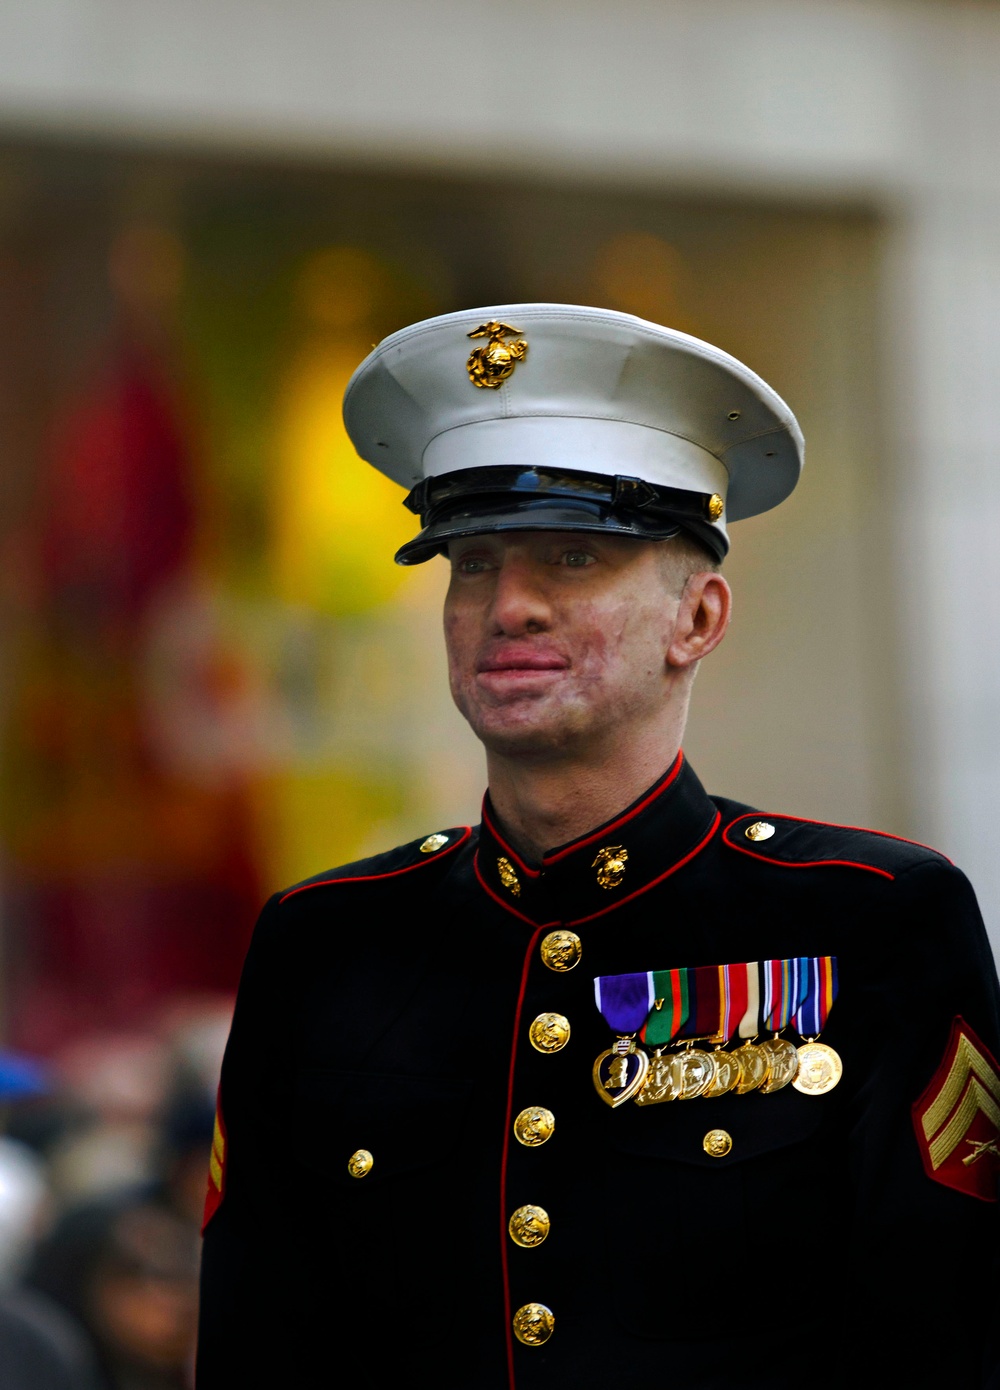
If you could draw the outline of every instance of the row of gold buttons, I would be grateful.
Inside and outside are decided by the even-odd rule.
[[[520,1207],[511,1215],[508,1226],[510,1238],[520,1248],[531,1249],[541,1245],[549,1235],[551,1223],[548,1213],[539,1205],[529,1204]],[[530,1347],[541,1346],[548,1341],[554,1330],[555,1319],[551,1310],[542,1303],[528,1303],[519,1308],[513,1318],[513,1330],[519,1342]],[[561,929],[548,933],[541,942],[539,949],[541,959],[548,969],[560,973],[572,970],[580,960],[582,948],[579,936],[572,931]],[[528,1030],[529,1041],[536,1051],[548,1055],[562,1051],[571,1037],[571,1028],[568,1019],[560,1013],[546,1012],[535,1017]],[[555,1117],[551,1111],[542,1106],[531,1106],[520,1111],[513,1123],[514,1134],[519,1143],[528,1148],[539,1147],[550,1139],[555,1130]]]

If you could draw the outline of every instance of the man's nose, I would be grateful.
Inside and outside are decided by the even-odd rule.
[[[513,636],[546,630],[551,626],[551,610],[542,580],[535,567],[521,559],[507,556],[498,570],[491,612],[498,635]]]

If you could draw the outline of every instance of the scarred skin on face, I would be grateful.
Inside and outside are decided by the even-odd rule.
[[[678,576],[663,543],[623,537],[541,531],[475,537],[453,542],[449,548],[452,575],[445,606],[445,631],[452,696],[486,749],[491,795],[512,834],[539,794],[564,806],[551,833],[564,835],[563,815],[584,790],[584,829],[626,805],[663,771],[679,747],[696,662],[720,641],[729,615],[729,586],[714,572]],[[539,844],[535,832],[523,827],[523,843]]]

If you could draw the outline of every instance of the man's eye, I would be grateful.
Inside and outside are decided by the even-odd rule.
[[[582,568],[594,563],[594,556],[587,552],[580,550],[572,550],[563,553],[562,562],[567,566],[574,568]]]
[[[457,560],[456,567],[461,574],[474,574],[483,572],[489,568],[488,562],[482,557],[468,556]]]

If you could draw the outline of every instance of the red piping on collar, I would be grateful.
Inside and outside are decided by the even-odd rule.
[[[324,886],[347,883],[370,882],[397,876],[420,868],[434,862],[438,862],[465,843],[472,833],[471,827],[466,826],[458,840],[443,851],[404,867],[381,874],[364,875],[327,879],[301,885],[290,890],[280,898],[279,905],[301,892]]]
[[[505,1321],[508,1375],[510,1390],[515,1390],[514,1356],[508,1250],[507,1175],[512,1127],[513,1096],[520,1025],[530,966],[534,948],[542,932],[559,926],[557,921],[536,927],[526,947],[519,992],[515,1011],[509,1072],[500,1187],[500,1218],[501,1256],[504,1290]]]
[[[479,849],[477,848],[474,857],[473,864],[475,875],[481,886],[491,898],[510,913],[529,925],[536,926],[535,922],[512,906],[497,894],[488,884],[481,873],[479,865]]]
[[[717,812],[708,831],[703,838],[691,851],[658,877],[624,897],[589,915],[566,923],[567,926],[577,926],[594,920],[627,903],[661,883],[683,867],[699,854],[707,845],[716,833],[721,820],[721,812]]]
[[[643,800],[613,821],[604,825],[585,837],[571,842],[555,852],[543,856],[543,865],[547,867],[558,862],[565,857],[588,845],[605,838],[638,815],[660,796],[676,779],[682,767],[684,758],[683,752],[679,751],[671,768]]]
[[[489,815],[484,801],[482,809],[482,818],[494,838],[509,857],[513,859],[519,868],[530,878],[536,878],[540,876],[541,870],[528,865],[504,839],[499,833],[493,821]]]
[[[896,875],[884,869],[854,861],[835,859],[824,859],[813,861],[788,861],[761,854],[736,843],[729,838],[730,831],[742,820],[759,819],[791,821],[797,823],[849,830],[870,834],[912,845],[938,855],[949,863],[954,862],[927,845],[885,832],[860,827],[824,822],[786,815],[756,812],[743,814],[727,825],[722,837],[727,846],[739,852],[763,861],[791,868],[806,867],[837,866],[851,867],[874,873],[893,881]]]

